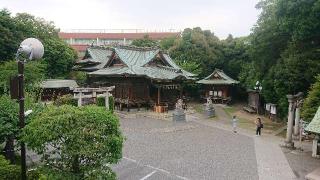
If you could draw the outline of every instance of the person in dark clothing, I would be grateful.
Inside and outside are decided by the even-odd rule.
[[[261,130],[263,127],[263,126],[262,122],[260,118],[257,118],[256,123],[255,121],[256,125],[256,136],[261,136]]]

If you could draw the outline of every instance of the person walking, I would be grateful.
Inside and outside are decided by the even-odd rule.
[[[236,133],[237,133],[237,124],[238,118],[237,120],[236,116],[233,116],[232,121],[233,132]]]
[[[256,122],[255,120],[256,126],[256,136],[261,136],[261,129],[263,128],[263,124],[262,123],[261,118],[257,118]]]

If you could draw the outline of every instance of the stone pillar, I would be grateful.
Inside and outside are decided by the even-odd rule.
[[[294,133],[294,139],[297,140],[299,139],[300,131],[300,106],[296,106],[295,116],[295,120]]]
[[[97,94],[94,90],[92,93],[92,96],[94,104],[98,103],[97,102]]]
[[[293,148],[294,146],[294,142],[292,141],[292,137],[293,125],[295,109],[294,104],[294,99],[295,99],[293,95],[287,95],[288,101],[289,103],[288,114],[287,131],[285,143],[285,146],[289,148]]]
[[[105,104],[106,110],[107,110],[111,109],[109,107],[109,92],[106,92],[105,95]]]
[[[78,105],[78,107],[82,106],[82,92],[79,92]]]
[[[313,141],[312,152],[312,157],[314,157],[318,158],[319,156],[317,153],[318,150],[317,149],[318,147],[319,135],[317,134],[314,139]]]

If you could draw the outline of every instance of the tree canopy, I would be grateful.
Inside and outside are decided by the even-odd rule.
[[[139,47],[152,47],[157,45],[158,43],[157,41],[150,38],[149,35],[145,35],[142,39],[136,39],[132,41],[131,45],[133,45]]]
[[[317,76],[317,81],[313,84],[309,92],[308,93],[307,97],[304,102],[301,114],[304,120],[308,122],[309,122],[312,120],[320,105],[320,75]]]
[[[76,107],[68,105],[58,106],[49,106],[45,109],[28,124],[24,130],[24,140],[31,149],[43,156],[43,161],[52,169],[66,173],[72,173],[81,178],[89,177],[95,179],[99,178],[108,179],[115,179],[114,172],[106,165],[118,162],[122,155],[122,149],[123,137],[120,131],[118,118],[110,112],[101,107],[93,106]]]
[[[248,87],[253,87],[253,82],[258,80],[263,83],[263,96],[265,101],[278,104],[280,114],[283,118],[287,112],[287,103],[286,94],[294,94],[301,91],[306,93],[311,84],[315,82],[315,77],[320,71],[320,65],[319,61],[320,53],[320,24],[318,19],[320,18],[320,2],[316,0],[303,1],[269,0],[259,1],[257,5],[262,11],[258,20],[248,40],[249,45],[248,54],[250,58],[249,64],[245,65],[242,71],[240,80]]]
[[[23,13],[19,13],[15,16],[11,16],[10,12],[6,9],[0,10],[0,35],[1,33],[0,42],[0,65],[4,62],[13,60],[16,52],[21,42],[26,38],[32,37],[37,38],[43,43],[45,51],[44,56],[42,61],[40,60],[41,63],[45,65],[45,75],[50,78],[63,77],[67,76],[71,69],[77,56],[75,51],[61,39],[58,36],[59,29],[54,26],[53,22],[48,22],[41,18],[37,18],[29,14]]]

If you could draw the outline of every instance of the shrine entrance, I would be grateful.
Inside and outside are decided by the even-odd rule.
[[[113,86],[109,87],[99,88],[75,88],[73,92],[74,94],[74,99],[77,99],[78,101],[78,107],[88,104],[96,104],[97,102],[97,98],[100,97],[104,97],[105,99],[105,106],[108,111],[109,109],[109,97],[112,96],[111,91],[113,91],[115,87]]]

